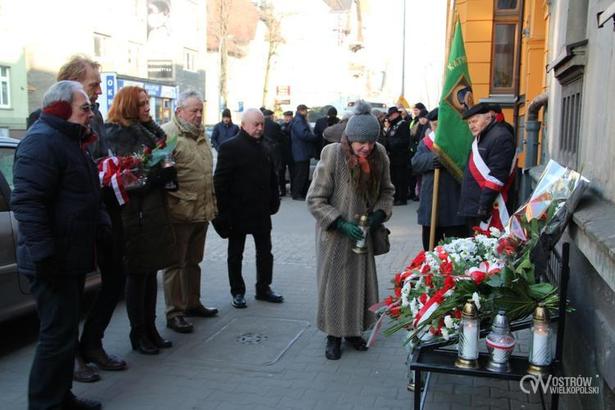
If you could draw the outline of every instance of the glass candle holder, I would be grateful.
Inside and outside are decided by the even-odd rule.
[[[363,238],[356,241],[352,249],[353,252],[359,254],[364,254],[368,251],[367,245],[368,223],[368,218],[366,215],[362,215],[359,219],[358,226],[362,230],[363,234]]]
[[[535,310],[533,314],[533,325],[531,329],[531,336],[532,338],[530,348],[528,373],[538,376],[543,376],[547,371],[553,359],[551,345],[552,329],[551,329],[548,310],[540,304]]]
[[[459,329],[458,354],[458,358],[455,362],[455,367],[466,368],[478,368],[478,360],[479,353],[478,346],[480,331],[477,307],[471,299],[464,304],[461,321]]]
[[[510,330],[509,322],[504,310],[500,310],[494,319],[491,332],[486,336],[486,344],[490,355],[490,359],[487,365],[487,370],[495,372],[506,372],[510,371],[509,359],[515,344],[515,339]]]

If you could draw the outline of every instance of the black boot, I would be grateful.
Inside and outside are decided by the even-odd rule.
[[[325,354],[326,358],[330,360],[336,360],[340,359],[341,355],[341,337],[327,336],[327,342]]]

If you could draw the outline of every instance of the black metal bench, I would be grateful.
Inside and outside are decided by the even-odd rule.
[[[497,373],[486,370],[486,365],[490,356],[486,353],[479,353],[479,369],[464,369],[456,367],[454,363],[457,356],[457,351],[443,348],[455,344],[456,340],[447,341],[428,343],[416,347],[412,353],[409,364],[410,370],[414,372],[414,410],[420,410],[424,408],[430,381],[431,373],[440,373],[508,380],[520,380],[527,374],[528,362],[528,356],[512,355],[510,359],[511,371],[506,373]],[[549,372],[554,376],[562,374],[563,341],[565,326],[565,320],[568,280],[569,280],[569,243],[563,243],[560,255],[555,248],[550,250],[546,269],[538,278],[543,281],[547,281],[559,287],[559,294],[560,300],[558,313],[551,318],[551,322],[557,322],[556,346],[554,358]],[[530,328],[533,320],[529,318],[511,323],[511,331],[515,331]],[[550,410],[558,409],[559,399],[559,394],[551,394]],[[483,329],[480,335],[482,339],[489,333],[489,329]],[[542,409],[546,408],[545,398],[541,395]],[[421,378],[424,372],[426,374],[424,384]]]

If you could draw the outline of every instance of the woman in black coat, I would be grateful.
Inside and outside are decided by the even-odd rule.
[[[144,354],[157,354],[160,348],[171,347],[171,342],[163,339],[159,334],[155,326],[155,315],[157,291],[156,272],[177,262],[174,247],[175,239],[166,206],[164,188],[165,183],[172,179],[174,175],[165,175],[161,169],[153,169],[149,175],[145,186],[129,190],[127,203],[110,210],[113,220],[114,238],[123,244],[123,262],[126,275],[126,305],[131,327],[130,338],[133,348]],[[127,156],[153,149],[167,137],[149,116],[149,97],[143,88],[129,86],[121,89],[116,96],[110,109],[106,126],[107,146],[117,156]]]

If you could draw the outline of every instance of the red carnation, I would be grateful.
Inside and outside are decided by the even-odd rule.
[[[401,275],[400,273],[396,273],[394,276],[394,282],[396,286],[400,286],[401,284]]]
[[[450,289],[454,287],[455,285],[455,281],[451,275],[445,277],[444,286],[445,287]]]
[[[476,270],[475,270],[469,274],[476,285],[478,285],[485,279],[485,275],[486,276],[484,271]]]
[[[416,257],[412,260],[411,264],[409,265],[407,269],[411,269],[409,270],[415,269],[422,265],[425,260],[425,252],[424,250],[418,253]]]
[[[419,302],[424,305],[427,302],[428,298],[427,294],[425,293],[423,293],[423,294],[419,296]]]
[[[393,303],[393,299],[391,295],[387,296],[384,300],[384,302],[387,306],[392,304]]]
[[[462,312],[460,310],[456,309],[453,312],[453,316],[457,319],[461,319],[462,315]]]
[[[422,274],[426,274],[430,272],[431,270],[431,266],[428,264],[424,264],[420,271]]]
[[[448,275],[452,274],[453,270],[453,266],[452,262],[448,261],[444,261],[440,266],[440,272],[444,275]]]
[[[394,291],[395,295],[397,298],[401,297],[401,289],[400,287],[396,287]]]
[[[425,276],[425,283],[427,287],[433,287],[433,284],[432,279],[433,275],[431,274],[429,274]]]
[[[151,147],[145,146],[143,150],[143,153],[146,155],[151,155],[152,151]]]
[[[401,312],[401,310],[400,306],[393,306],[389,308],[389,313],[391,317],[395,318],[399,316]]]
[[[511,238],[505,237],[503,237],[498,240],[498,243],[496,249],[497,253],[501,255],[505,254],[507,256],[511,256],[515,254],[516,250],[516,244]]]

